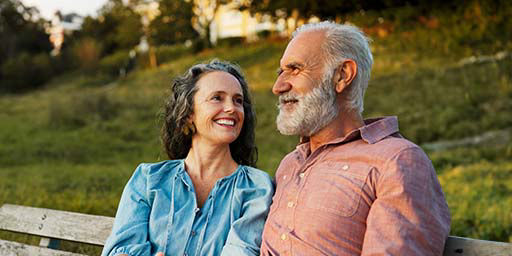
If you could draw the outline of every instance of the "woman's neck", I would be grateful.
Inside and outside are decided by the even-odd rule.
[[[232,158],[229,145],[216,146],[205,143],[200,143],[193,140],[192,145],[185,160],[187,171],[190,174],[202,179],[210,177],[213,178],[220,178],[229,175],[237,168],[238,164]]]

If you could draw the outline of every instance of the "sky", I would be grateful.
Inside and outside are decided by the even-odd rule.
[[[21,2],[27,6],[35,6],[40,12],[43,17],[47,19],[51,19],[56,11],[59,10],[64,14],[74,12],[83,16],[91,15],[96,17],[97,10],[101,8],[108,0],[21,0]]]

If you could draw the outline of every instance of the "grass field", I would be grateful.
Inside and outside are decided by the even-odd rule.
[[[138,70],[121,79],[109,79],[72,73],[54,79],[42,89],[21,95],[0,95],[0,204],[9,203],[113,216],[124,185],[139,162],[153,162],[165,159],[159,143],[159,113],[172,78],[186,70],[190,65],[216,57],[236,62],[244,69],[252,90],[258,121],[256,136],[259,153],[258,167],[273,174],[281,158],[295,146],[298,138],[281,136],[275,128],[276,98],[270,91],[280,56],[286,44],[282,41],[270,41],[235,47],[223,47],[193,55],[185,55],[154,69]],[[409,139],[419,144],[445,140],[454,140],[512,127],[512,56],[485,62],[459,65],[459,60],[477,53],[488,54],[497,49],[507,51],[512,49],[509,43],[485,52],[471,51],[471,47],[458,51],[432,50],[431,54],[397,44],[398,38],[391,37],[384,39],[375,39],[373,46],[375,64],[365,102],[365,117],[395,115],[399,117],[401,131]],[[502,142],[427,152],[435,165],[452,213],[452,235],[512,242],[512,142]],[[1,232],[0,236],[36,244],[35,238]],[[97,253],[99,249],[65,244],[77,252]]]

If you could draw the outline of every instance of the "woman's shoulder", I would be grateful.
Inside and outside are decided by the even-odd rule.
[[[164,160],[166,161],[162,161],[153,163],[140,163],[137,169],[141,171],[143,175],[150,176],[166,173],[166,174],[171,173],[178,171],[181,167],[183,163],[183,160]]]
[[[240,174],[244,176],[257,186],[273,186],[272,178],[270,176],[266,171],[261,170],[254,167],[244,165],[240,165],[241,170]]]

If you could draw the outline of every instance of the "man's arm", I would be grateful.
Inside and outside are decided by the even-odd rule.
[[[385,168],[381,172],[376,185],[376,199],[372,205],[367,220],[367,226],[363,246],[362,255],[442,255],[445,241],[449,233],[450,227],[450,219],[449,210],[432,164],[424,152],[420,148],[412,147],[401,151],[388,161]]]

